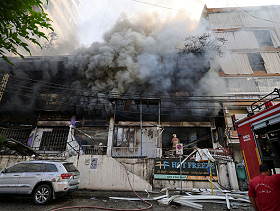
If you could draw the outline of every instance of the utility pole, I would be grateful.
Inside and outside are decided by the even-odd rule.
[[[3,75],[2,81],[0,87],[0,103],[6,86],[8,81],[9,75],[10,74],[6,73]]]

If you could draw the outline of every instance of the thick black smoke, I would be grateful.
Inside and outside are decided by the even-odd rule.
[[[164,97],[162,104],[166,111],[177,115],[185,110],[174,110],[175,106],[182,108],[189,107],[192,113],[200,115],[202,110],[190,108],[201,107],[201,103],[189,101],[186,97],[194,95],[216,95],[223,92],[223,87],[215,70],[210,70],[209,54],[194,53],[180,54],[177,49],[184,45],[184,38],[190,34],[193,23],[189,18],[168,20],[163,22],[159,16],[143,16],[136,20],[129,20],[124,14],[116,23],[112,29],[105,33],[103,42],[95,42],[90,47],[77,49],[70,57],[44,57],[42,61],[19,62],[17,68],[8,68],[12,75],[35,80],[30,83],[29,88],[25,80],[17,81],[18,91],[14,90],[9,94],[13,94],[16,102],[15,107],[19,104],[26,109],[31,109],[42,106],[42,96],[53,93],[62,94],[57,101],[62,103],[55,109],[68,110],[79,113],[94,113],[112,112],[112,105],[107,99],[112,95],[122,97],[123,95],[133,97]],[[27,87],[32,98],[28,100],[28,96],[23,97],[22,93],[26,92]],[[40,81],[62,85],[60,87],[52,84],[40,83]],[[185,98],[175,99],[178,93]],[[9,102],[13,101],[11,97],[8,97]],[[7,108],[11,108],[9,104],[5,104]],[[44,99],[47,102],[54,99]],[[63,89],[63,85],[68,88]],[[211,112],[216,109],[211,108]]]

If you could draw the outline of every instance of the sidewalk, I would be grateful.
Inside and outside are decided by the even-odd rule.
[[[133,198],[137,197],[133,191],[111,191],[97,190],[79,189],[72,193],[73,197],[82,198],[94,198],[92,197],[99,198],[118,197],[124,197]],[[145,198],[149,195],[144,191],[140,192],[135,192],[141,197],[145,197]],[[164,195],[164,193],[159,193],[161,194],[150,194],[150,196],[155,196]]]

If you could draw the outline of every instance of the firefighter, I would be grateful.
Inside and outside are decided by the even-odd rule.
[[[259,167],[260,173],[260,175],[252,179],[249,183],[249,189],[248,194],[252,205],[256,211],[263,211],[265,210],[276,211],[280,210],[280,174],[276,174],[272,175],[270,168],[265,164],[261,164]]]
[[[99,155],[103,155],[103,145],[104,144],[100,143],[98,149],[98,153]]]
[[[176,145],[180,143],[179,139],[178,139],[176,134],[173,134],[173,137],[171,141],[172,145],[172,155],[174,155],[174,151],[176,150]]]

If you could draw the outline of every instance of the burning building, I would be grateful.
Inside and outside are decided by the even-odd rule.
[[[193,141],[204,140],[194,144],[203,147],[213,147],[212,143],[217,139],[213,132],[218,113],[221,108],[221,102],[213,97],[214,93],[211,82],[219,79],[215,73],[211,73],[209,55],[205,52],[179,52],[177,46],[182,45],[182,38],[188,34],[181,21],[174,20],[167,23],[158,24],[156,20],[145,25],[138,20],[134,22],[123,17],[115,25],[112,30],[104,34],[104,43],[93,43],[91,47],[77,50],[72,56],[56,57],[32,57],[22,61],[14,59],[18,67],[5,67],[4,63],[0,66],[7,71],[10,76],[2,100],[2,125],[23,125],[21,115],[29,116],[24,124],[33,127],[51,124],[55,126],[66,126],[65,121],[69,121],[73,115],[76,120],[76,127],[100,126],[108,129],[112,117],[114,130],[112,134],[103,134],[103,145],[109,144],[113,148],[108,151],[114,155],[114,147],[128,147],[127,153],[116,153],[115,156],[142,156],[138,149],[147,139],[146,148],[151,148],[153,152],[143,155],[147,157],[162,157],[162,148],[170,149],[172,134],[176,132],[182,144],[189,144]],[[95,141],[88,145],[99,145]],[[221,132],[218,138],[223,139]],[[109,142],[105,142],[107,136]],[[143,130],[140,135],[139,130]]]
[[[18,66],[12,67],[1,61],[1,66],[9,75],[9,79],[3,90],[3,96],[1,100],[1,137],[15,139],[43,153],[55,155],[68,151],[68,155],[79,153],[86,154],[97,154],[101,142],[103,153],[110,157],[121,159],[130,158],[148,158],[147,165],[151,166],[154,158],[170,158],[172,146],[171,140],[174,133],[183,145],[185,154],[191,153],[194,147],[205,148],[218,148],[217,142],[223,143],[225,139],[224,134],[225,124],[224,120],[223,103],[224,98],[220,97],[224,92],[225,87],[217,72],[210,65],[212,55],[206,50],[200,52],[179,50],[184,48],[184,39],[188,34],[187,21],[170,20],[165,23],[145,16],[144,20],[129,21],[126,17],[122,17],[111,30],[104,35],[104,43],[95,42],[88,48],[80,48],[70,56],[56,57],[30,57],[23,61],[15,58],[11,61]],[[146,180],[153,181],[152,174],[148,174]],[[163,184],[158,181],[158,186]],[[146,161],[141,161],[144,165]]]

